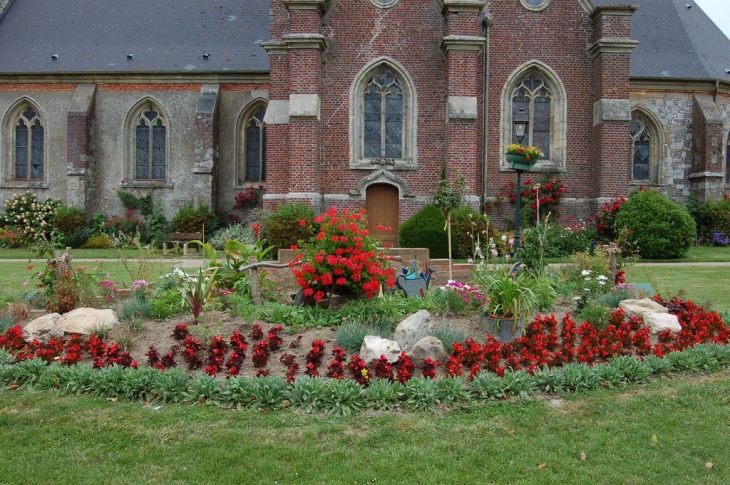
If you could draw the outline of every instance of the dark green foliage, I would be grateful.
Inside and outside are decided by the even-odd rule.
[[[401,247],[420,248],[428,248],[430,253],[430,258],[448,258],[448,245],[447,234],[444,228],[445,224],[445,217],[441,210],[432,205],[427,205],[402,224],[399,228],[399,243]]]
[[[176,232],[184,232],[188,233],[199,232],[203,232],[206,234],[212,234],[217,230],[219,222],[215,213],[208,207],[201,202],[195,207],[192,203],[181,206],[172,220],[172,224]]]
[[[698,207],[695,214],[695,218],[697,225],[697,235],[701,244],[712,244],[716,233],[721,233],[726,236],[730,236],[730,199],[724,199],[720,201],[706,202]]]
[[[617,233],[627,238],[627,242],[638,250],[639,256],[650,259],[666,259],[679,258],[691,247],[694,242],[696,234],[695,224],[686,209],[680,206],[655,190],[641,190],[632,194],[622,206],[615,219]]]
[[[51,221],[53,228],[60,232],[65,236],[68,236],[75,231],[82,229],[86,226],[87,218],[84,210],[74,207],[64,205],[60,205],[53,216]]]
[[[451,211],[452,258],[466,258],[473,257],[477,241],[483,249],[491,238],[497,240],[499,235],[487,217],[480,214],[471,207],[466,205],[463,205]]]
[[[314,230],[312,226],[315,215],[314,209],[310,206],[303,203],[289,204],[280,205],[272,215],[266,218],[264,222],[267,242],[269,246],[274,246],[280,249],[287,249],[294,245],[298,245],[300,241],[310,239],[314,234]],[[299,222],[303,220],[307,223],[303,225]]]

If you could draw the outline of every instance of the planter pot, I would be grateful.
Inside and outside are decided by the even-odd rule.
[[[536,162],[538,160],[535,158],[527,159],[526,156],[517,154],[511,154],[507,153],[509,154],[505,154],[506,159],[508,162],[509,168],[515,170],[522,170],[529,171]]]
[[[524,319],[522,318],[518,319],[515,326],[515,320],[511,318],[498,317],[494,315],[489,315],[485,313],[482,316],[482,327],[485,332],[489,334],[494,335],[496,339],[504,343],[509,343],[513,341],[517,338],[523,335],[524,327]]]

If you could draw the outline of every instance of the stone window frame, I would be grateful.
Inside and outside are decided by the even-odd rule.
[[[268,105],[268,100],[263,98],[257,98],[249,103],[242,111],[239,117],[236,130],[237,138],[237,144],[236,155],[237,159],[234,186],[242,186],[252,183],[264,182],[266,178],[265,176],[266,158],[266,140],[265,135],[266,129],[266,125],[264,121],[265,112]],[[264,115],[260,119],[264,135],[260,148],[263,156],[262,166],[260,167],[261,176],[258,180],[246,179],[247,151],[247,139],[245,131],[247,126],[255,117],[255,115],[262,107],[264,110]]]
[[[650,154],[649,155],[649,178],[645,179],[634,179],[634,147],[635,135],[631,134],[629,159],[630,181],[630,185],[655,186],[662,185],[663,174],[661,160],[661,150],[664,145],[664,139],[662,125],[652,111],[636,106],[631,109],[630,131],[633,131],[633,120],[637,117],[643,128],[642,133],[646,134],[649,141]]]
[[[530,11],[537,12],[542,11],[550,5],[552,0],[542,0],[540,4],[536,5],[532,5],[526,0],[520,0],[521,5],[526,9]],[[529,0],[534,2],[537,0]]]
[[[416,88],[411,77],[400,63],[390,58],[382,57],[372,61],[362,68],[352,82],[349,95],[350,119],[349,132],[350,148],[349,165],[351,169],[362,169],[371,170],[385,167],[391,170],[414,170],[418,169],[417,158],[417,119],[418,113]],[[388,69],[398,80],[402,89],[404,101],[403,126],[403,150],[402,157],[394,159],[363,157],[364,143],[363,116],[364,90],[371,81],[374,74],[384,68]]]
[[[400,0],[370,0],[371,4],[372,4],[376,7],[382,9],[389,9],[395,6],[399,3]]]
[[[533,166],[533,171],[541,171],[562,172],[567,170],[566,154],[567,150],[567,95],[563,82],[554,70],[542,62],[532,59],[515,69],[504,84],[501,96],[500,137],[500,153],[504,154],[508,145],[512,143],[513,124],[512,119],[512,100],[514,92],[526,76],[533,72],[541,76],[552,94],[551,105],[551,115],[550,146],[549,153],[545,154],[546,158],[539,161]],[[507,161],[502,154],[500,162],[500,169],[504,171],[509,170]],[[526,139],[525,143],[529,143]]]
[[[150,97],[146,97],[135,104],[129,111],[125,125],[126,141],[126,146],[124,178],[124,186],[131,187],[171,187],[170,175],[171,171],[171,129],[170,118],[160,102]],[[152,109],[158,113],[157,117],[165,128],[165,178],[148,178],[144,179],[136,177],[137,128],[146,111]]]
[[[5,129],[3,138],[9,142],[0,145],[6,146],[2,153],[4,161],[2,186],[12,188],[48,188],[48,125],[45,116],[38,103],[27,97],[23,97],[15,102],[7,111],[3,125]],[[16,161],[17,151],[16,128],[21,120],[26,119],[22,114],[31,109],[43,129],[42,152],[42,176],[34,178],[30,176],[21,178],[16,177]],[[29,150],[31,146],[32,140],[29,140]],[[32,171],[29,165],[29,176]]]

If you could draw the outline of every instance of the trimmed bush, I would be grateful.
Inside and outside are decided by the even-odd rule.
[[[622,206],[615,219],[617,233],[626,237],[629,246],[635,247],[641,257],[649,259],[669,259],[678,258],[685,254],[694,242],[696,234],[695,224],[688,211],[655,190],[641,190],[633,193]]]
[[[217,230],[219,222],[218,217],[209,207],[200,202],[196,208],[192,203],[181,206],[172,220],[172,224],[176,232],[184,232],[188,233],[199,232],[205,232],[205,234],[212,234]]]
[[[308,240],[314,235],[313,226],[313,222],[316,214],[313,208],[303,203],[289,204],[280,205],[273,214],[266,218],[264,222],[265,227],[266,239],[269,246],[274,246],[279,249],[288,249],[294,245],[298,245],[300,241]],[[303,225],[299,222],[303,220],[307,223]]]
[[[721,234],[726,237],[730,237],[730,199],[724,199],[720,201],[706,202],[699,207],[696,214],[697,234],[699,240],[701,244],[718,245],[727,245],[720,243],[721,237],[717,237],[716,234]]]
[[[427,205],[402,224],[399,228],[399,244],[401,247],[420,248],[429,248],[431,258],[448,258],[448,245],[447,234],[444,229],[445,221],[445,217],[441,210],[436,207],[431,205]]]

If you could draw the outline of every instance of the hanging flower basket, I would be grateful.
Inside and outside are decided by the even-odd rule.
[[[532,166],[536,163],[537,159],[535,156],[529,159],[524,155],[507,153],[505,156],[508,163],[509,168],[515,170],[531,170]]]

